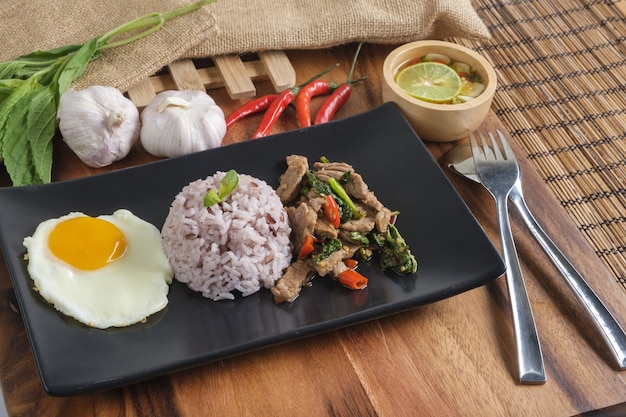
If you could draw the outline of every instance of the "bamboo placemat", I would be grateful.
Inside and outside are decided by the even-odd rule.
[[[496,68],[499,84],[493,106],[495,112],[521,146],[542,177],[599,256],[611,269],[616,279],[626,289],[626,25],[624,2],[605,0],[511,0],[507,1],[473,0],[475,8],[492,33],[492,40],[477,42],[460,39],[453,40],[481,52]]]

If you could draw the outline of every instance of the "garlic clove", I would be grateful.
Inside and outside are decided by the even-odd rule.
[[[59,128],[63,139],[76,155],[86,164],[95,168],[104,167],[127,156],[133,145],[138,141],[140,130],[140,121],[139,112],[134,104],[117,89],[113,87],[103,86],[91,86],[83,90],[69,89],[61,96],[57,113]]]
[[[206,92],[197,90],[170,90],[159,93],[143,111],[141,116],[142,122],[140,137],[141,143],[145,150],[154,156],[165,157],[173,157],[219,147],[226,132],[226,125],[223,111]]]

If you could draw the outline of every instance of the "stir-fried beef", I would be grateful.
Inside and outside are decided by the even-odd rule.
[[[315,190],[311,190],[308,195],[308,203],[311,208],[316,212],[319,212],[323,207],[325,203],[325,197],[320,196]]]
[[[324,276],[332,272],[336,268],[338,264],[343,264],[344,259],[350,259],[359,248],[359,245],[344,243],[339,251],[334,252],[328,257],[314,264],[315,271],[321,276]]]
[[[340,228],[345,230],[366,233],[374,230],[377,212],[371,208],[355,202],[356,207],[363,213],[365,214],[365,216],[357,219],[353,218],[341,224]]]
[[[340,180],[344,178],[347,173],[349,173],[349,180],[345,183],[344,187],[347,193],[364,204],[374,209],[379,212],[374,214],[376,230],[385,233],[392,216],[390,211],[381,203],[365,182],[360,174],[356,173],[351,165],[344,163],[326,163],[316,162],[313,166],[317,169],[316,176],[323,181],[327,181],[331,177]],[[348,225],[349,230],[360,231],[365,231],[365,224],[369,224],[369,220],[353,224]]]
[[[315,162],[313,171],[309,169],[308,161],[304,156],[292,155],[287,157],[287,171],[281,176],[278,194],[285,205],[292,229],[292,240],[298,259],[286,271],[283,277],[276,284],[272,291],[278,301],[293,301],[314,274],[325,276],[332,273],[343,285],[360,290],[368,279],[349,269],[344,261],[351,258],[370,259],[374,251],[381,253],[381,266],[405,273],[414,273],[417,268],[417,263],[396,228],[390,223],[394,214],[381,203],[359,174],[354,172],[353,167],[345,162]]]
[[[289,266],[281,279],[277,281],[276,285],[271,290],[275,298],[279,301],[284,301],[291,302],[297,298],[300,293],[302,287],[305,286],[314,274],[314,268],[310,261],[306,260],[298,260]]]
[[[373,207],[378,209],[380,206],[372,205],[374,201],[380,205],[379,201],[374,197],[372,200],[373,195],[370,191],[367,185],[360,174],[353,172],[352,171],[349,181],[345,184],[345,188],[347,192],[355,198],[361,200],[367,204]],[[372,201],[370,202],[370,198]]]
[[[371,190],[370,190],[360,174],[356,173],[352,173],[349,180],[345,186],[346,191],[357,199],[362,203],[376,210],[375,218],[376,226],[376,230],[382,233],[386,232],[387,228],[390,223],[392,216],[392,212],[382,204]]]
[[[335,228],[330,222],[329,220],[322,216],[318,216],[317,219],[314,230],[314,235],[318,237],[318,239],[332,239],[337,238],[339,233],[339,229]]]
[[[339,180],[348,172],[354,172],[353,167],[347,163],[339,162],[329,162],[325,163],[321,162],[315,162],[313,167],[317,170],[315,175],[321,180],[327,182],[329,177],[332,177]]]
[[[376,226],[376,230],[382,233],[386,232],[389,225],[393,216],[391,211],[384,206],[381,210],[376,213],[375,220]]]
[[[285,204],[297,197],[304,176],[309,169],[308,159],[306,157],[298,155],[291,155],[286,157],[287,169],[284,174],[280,178],[280,182],[277,193],[281,201]]]
[[[306,237],[307,236],[314,233],[315,227],[317,220],[317,213],[311,209],[304,201],[296,207],[287,207],[286,210],[289,217],[292,228],[292,238],[294,245],[294,251],[297,253],[300,249]]]
[[[375,218],[367,216],[359,219],[352,219],[340,225],[341,229],[345,230],[365,233],[369,232],[373,230],[375,226]]]

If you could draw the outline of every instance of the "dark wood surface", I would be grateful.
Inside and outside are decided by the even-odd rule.
[[[525,386],[516,383],[516,360],[506,287],[503,278],[447,300],[355,326],[257,351],[115,390],[65,398],[49,397],[41,388],[34,361],[4,260],[0,266],[0,380],[10,416],[197,416],[201,415],[274,416],[449,416],[572,416],[617,405],[626,402],[625,374],[615,369],[608,349],[568,287],[512,209],[512,225],[543,348],[548,381],[545,385]],[[525,159],[514,142],[524,173],[524,191],[535,216],[622,323],[626,323],[626,307],[621,289]],[[381,104],[380,88],[383,59],[393,47],[364,45],[355,74],[369,79],[355,86],[352,98],[336,116],[341,119]],[[355,45],[320,51],[288,51],[300,82],[339,61],[341,65],[329,78],[339,83],[345,79]],[[447,176],[497,247],[499,243],[493,198],[479,185],[446,171]],[[99,171],[84,166],[57,137],[53,175],[55,182],[153,161],[138,145],[127,159]],[[247,140],[261,117],[252,117],[238,124],[226,135],[225,143]],[[209,91],[227,114],[243,102],[231,100],[223,89]],[[294,109],[288,109],[273,132],[295,129],[297,125]],[[437,160],[456,143],[426,144]],[[498,128],[507,130],[492,113],[480,129]],[[259,94],[271,92],[269,84],[258,85]],[[4,172],[0,174],[2,185],[9,183]]]

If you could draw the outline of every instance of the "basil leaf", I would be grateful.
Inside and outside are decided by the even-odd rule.
[[[5,143],[10,134],[7,130],[6,126],[12,114],[17,111],[16,104],[22,100],[26,96],[34,90],[41,88],[41,85],[31,78],[29,78],[21,83],[18,87],[8,94],[0,104],[0,153],[5,159]]]
[[[66,91],[74,80],[80,77],[84,72],[89,62],[99,54],[97,52],[98,38],[94,38],[86,43],[75,52],[63,67],[57,81],[59,95]]]
[[[33,159],[35,172],[42,182],[47,183],[51,181],[52,156],[52,142],[56,128],[56,101],[54,87],[50,86],[37,92],[36,96],[32,98],[26,120],[27,132]]]
[[[203,200],[203,205],[206,207],[210,207],[222,201],[215,190],[211,188],[206,194]]]
[[[0,63],[0,79],[14,78],[23,79],[28,78],[41,71],[56,65],[58,60],[78,49],[81,45],[71,45],[47,51],[36,51],[19,57],[14,60]]]
[[[30,184],[38,184],[42,182],[40,177],[37,174],[32,159],[32,151],[28,140],[27,129],[27,118],[30,100],[36,96],[40,90],[35,90],[26,95],[16,103],[5,126],[5,134],[3,146],[3,154],[5,166],[12,180],[14,186]]]
[[[12,78],[17,77],[17,73],[22,69],[24,65],[18,62],[11,61],[7,62],[0,63],[0,79],[8,79]]]
[[[2,79],[0,82],[0,103],[1,103],[12,94],[14,90],[18,88],[25,81],[20,79]]]
[[[219,193],[214,189],[209,190],[203,199],[203,203],[205,207],[210,207],[221,202],[237,187],[239,178],[238,173],[234,170],[229,170],[220,182],[219,189]]]
[[[239,178],[237,172],[234,170],[229,170],[223,178],[220,183],[219,192],[219,196],[222,200],[226,197],[237,187]]]

